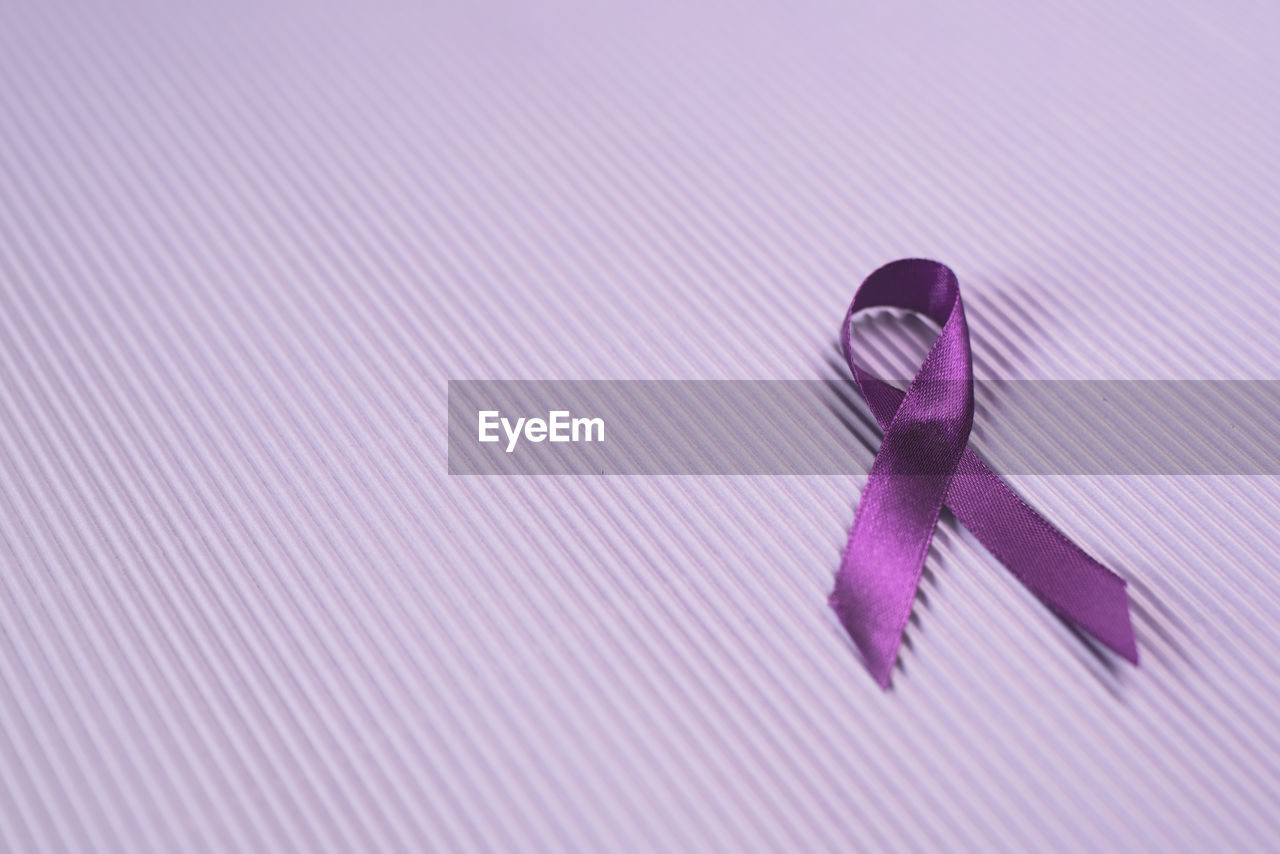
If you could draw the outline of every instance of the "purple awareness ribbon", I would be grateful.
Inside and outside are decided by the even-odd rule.
[[[879,684],[887,689],[933,533],[943,505],[1025,585],[1051,609],[1135,665],[1138,657],[1124,581],[1099,563],[1032,509],[967,446],[973,419],[973,374],[969,337],[957,278],[949,267],[931,260],[903,259],[878,268],[859,286],[842,327],[842,346],[858,387],[885,434],[859,503],[830,602]],[[905,394],[871,375],[854,361],[851,347],[852,319],[857,312],[874,307],[896,307],[923,314],[940,325],[941,331]]]

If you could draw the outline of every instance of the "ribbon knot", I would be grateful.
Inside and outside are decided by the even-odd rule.
[[[934,261],[906,258],[877,269],[858,288],[842,327],[842,348],[859,389],[884,434],[857,509],[830,603],[880,685],[887,688],[936,524],[944,505],[994,556],[1053,611],[1136,665],[1137,653],[1124,582],[1040,516],[967,446],[974,413],[972,363],[968,331],[957,278],[949,267]],[[858,365],[851,352],[852,319],[857,312],[874,307],[895,307],[924,314],[942,328],[906,393],[883,382]]]

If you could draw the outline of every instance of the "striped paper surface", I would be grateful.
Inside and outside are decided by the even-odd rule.
[[[1274,379],[1280,376],[1280,145],[1275,4],[1187,0],[1165,3],[563,4],[72,4],[7,0],[0,11],[0,846],[10,851],[393,850],[1267,850],[1280,838],[1280,484],[1272,477],[1011,477],[1032,504],[1129,581],[1142,666],[1097,657],[954,522],[939,526],[893,692],[880,693],[825,602],[864,477],[465,477],[446,474],[446,382],[451,379],[814,379],[829,376],[837,328],[857,283],[879,264],[906,255],[940,258],[961,276],[979,378]],[[923,324],[906,322],[868,335],[873,358],[910,373],[930,339]],[[1273,442],[1275,426],[1263,418],[1238,427]]]

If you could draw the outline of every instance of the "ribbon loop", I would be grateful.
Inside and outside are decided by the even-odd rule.
[[[943,505],[1021,581],[1050,608],[1134,664],[1138,661],[1124,581],[1097,562],[1026,504],[967,446],[973,418],[973,376],[969,337],[958,281],[949,267],[934,261],[907,258],[878,268],[859,286],[842,327],[842,348],[859,389],[885,434],[860,500],[830,602],[879,684],[887,688],[933,533]],[[852,320],[859,311],[874,307],[897,307],[921,313],[940,324],[940,333],[906,392],[886,384],[858,365],[851,352]]]

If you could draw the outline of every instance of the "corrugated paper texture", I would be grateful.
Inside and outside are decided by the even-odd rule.
[[[0,846],[9,850],[782,850],[1264,850],[1280,838],[1279,485],[1273,477],[1013,477],[1014,486],[1073,538],[1129,579],[1142,667],[1097,657],[953,522],[940,525],[892,693],[876,688],[826,603],[862,477],[465,477],[446,474],[447,379],[822,379],[830,374],[837,328],[858,281],[901,255],[938,257],[960,274],[980,378],[1273,379],[1279,376],[1280,163],[1275,4],[1181,0],[1171,3],[499,5],[5,4],[0,20]],[[876,359],[910,373],[930,334],[907,322],[868,339]]]

